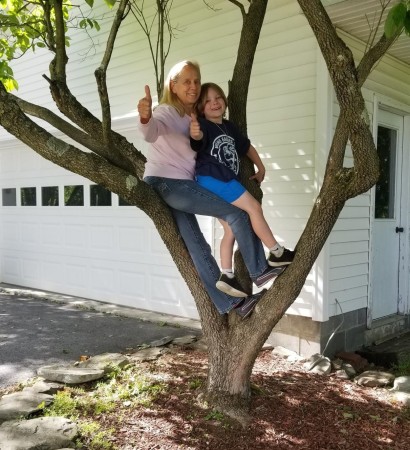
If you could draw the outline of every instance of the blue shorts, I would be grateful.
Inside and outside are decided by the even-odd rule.
[[[231,203],[237,200],[246,190],[242,184],[235,179],[227,182],[221,181],[217,179],[210,176],[204,176],[198,175],[196,178],[198,184],[207,189],[226,201]]]

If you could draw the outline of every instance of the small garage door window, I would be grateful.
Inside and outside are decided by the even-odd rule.
[[[2,205],[5,206],[16,206],[16,188],[6,188],[2,189]]]

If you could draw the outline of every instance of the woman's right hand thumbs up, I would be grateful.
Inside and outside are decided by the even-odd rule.
[[[147,123],[150,119],[152,115],[152,100],[149,86],[147,84],[145,87],[145,97],[139,100],[138,105],[138,111],[140,118],[141,123]]]

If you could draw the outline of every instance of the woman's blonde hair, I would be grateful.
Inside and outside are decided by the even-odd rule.
[[[216,91],[218,95],[222,98],[225,104],[225,111],[222,117],[225,117],[228,104],[227,98],[222,88],[218,85],[209,81],[208,83],[204,83],[201,87],[201,91],[199,97],[195,106],[195,108],[197,115],[203,117],[204,113],[205,106],[209,89],[212,89]]]
[[[177,81],[183,69],[188,66],[194,68],[197,72],[199,80],[201,76],[199,64],[188,60],[184,60],[174,65],[170,70],[167,76],[166,80],[164,84],[164,89],[160,104],[167,104],[172,106],[176,108],[182,118],[185,114],[184,106],[176,95],[172,91],[171,84]]]

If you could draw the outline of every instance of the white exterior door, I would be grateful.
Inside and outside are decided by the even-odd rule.
[[[403,247],[404,232],[405,228],[401,221],[405,219],[405,214],[401,212],[403,157],[403,126],[404,120],[402,116],[385,111],[379,109],[377,133],[377,148],[380,161],[380,178],[374,189],[373,202],[372,244],[371,255],[371,297],[370,302],[372,309],[372,320],[398,313],[398,306],[400,295],[400,279],[401,273],[399,264],[401,247]]]

